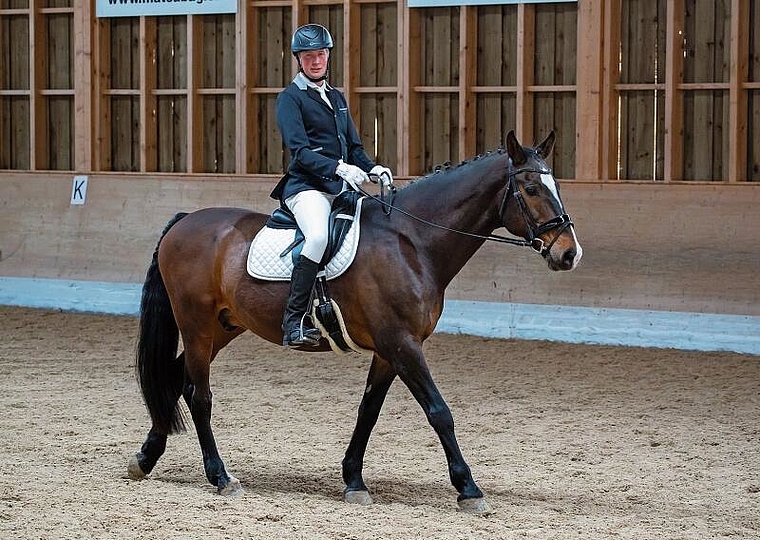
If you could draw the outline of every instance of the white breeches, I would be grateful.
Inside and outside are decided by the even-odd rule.
[[[319,263],[323,256],[327,246],[329,236],[328,229],[328,221],[332,203],[336,196],[314,190],[305,190],[297,193],[286,199],[285,203],[295,216],[298,225],[304,235],[305,239],[301,254],[313,261]]]

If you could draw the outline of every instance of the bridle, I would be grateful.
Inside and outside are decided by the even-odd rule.
[[[542,223],[538,223],[532,216],[520,191],[515,184],[516,175],[526,173],[547,174],[553,177],[552,169],[548,168],[543,169],[527,168],[513,169],[510,159],[508,178],[508,186],[500,206],[499,217],[503,224],[505,220],[504,215],[508,201],[513,197],[517,202],[528,231],[526,243],[545,258],[564,230],[574,225],[569,215],[565,213],[563,204],[558,194],[558,201],[562,213]],[[547,244],[540,238],[541,234],[558,229],[551,241]]]
[[[505,220],[504,216],[508,201],[513,197],[517,202],[528,231],[528,236],[524,239],[512,238],[494,234],[484,235],[454,229],[425,220],[394,205],[396,186],[390,185],[388,196],[391,202],[387,201],[382,182],[380,197],[374,195],[357,186],[358,190],[364,195],[380,203],[385,214],[390,216],[392,209],[419,222],[432,227],[467,236],[495,242],[531,247],[535,251],[545,258],[564,230],[574,225],[568,214],[564,212],[562,201],[557,199],[563,213],[542,223],[538,223],[532,216],[523,197],[514,180],[516,175],[524,173],[553,174],[550,168],[543,169],[527,168],[513,169],[510,159],[507,186],[499,211],[500,222],[504,224]],[[551,241],[547,244],[540,238],[541,234],[558,229]]]

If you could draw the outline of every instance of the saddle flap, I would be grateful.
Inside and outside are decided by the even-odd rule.
[[[279,207],[274,210],[268,219],[265,226],[276,229],[286,229],[297,228],[295,217],[289,209],[283,207]]]

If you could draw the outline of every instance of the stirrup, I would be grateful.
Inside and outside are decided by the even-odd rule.
[[[283,346],[297,347],[301,347],[305,346],[310,347],[318,347],[322,336],[320,331],[314,327],[304,325],[303,319],[301,319],[301,323],[289,331],[284,331],[283,342]]]

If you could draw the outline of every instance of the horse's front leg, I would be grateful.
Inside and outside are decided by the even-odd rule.
[[[446,456],[451,484],[459,491],[458,502],[460,510],[476,514],[487,514],[493,511],[485,499],[482,492],[473,479],[470,469],[464,459],[455,436],[453,418],[448,406],[442,397],[428,369],[419,343],[411,343],[403,346],[395,358],[395,366],[399,376],[409,389],[424,411],[429,422],[440,439]]]
[[[346,502],[361,504],[369,504],[373,502],[362,477],[363,461],[369,439],[378,417],[388,391],[396,375],[395,369],[375,353],[370,369],[364,394],[358,412],[356,426],[342,463],[343,477],[346,486],[344,495]]]

